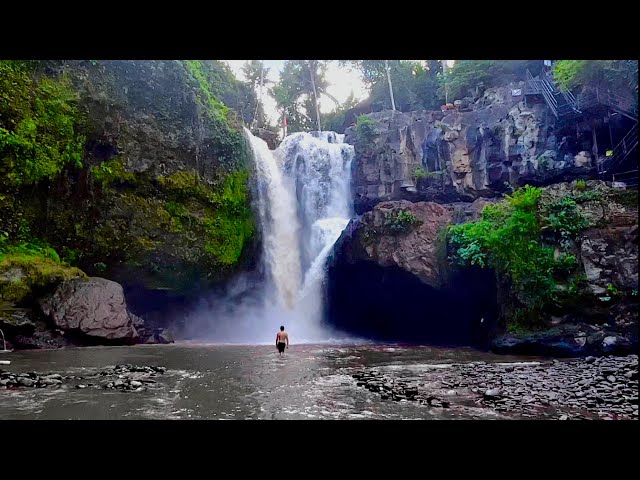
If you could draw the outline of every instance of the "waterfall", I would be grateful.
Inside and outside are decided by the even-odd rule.
[[[256,166],[259,187],[258,206],[260,221],[263,233],[263,260],[267,266],[267,282],[274,290],[274,299],[279,300],[283,306],[291,309],[302,278],[301,271],[299,249],[299,229],[296,210],[295,200],[289,178],[285,178],[275,156],[263,140],[253,136],[247,131]]]
[[[292,328],[300,331],[300,336],[315,340],[326,337],[327,329],[322,325],[323,315],[323,282],[325,278],[325,262],[331,248],[347,225],[352,215],[352,206],[350,190],[351,164],[354,154],[353,146],[343,143],[344,136],[331,132],[314,132],[310,134],[300,132],[286,137],[275,152],[292,189],[296,200],[297,223],[299,227],[299,256],[303,274],[291,317]]]
[[[293,343],[324,341],[335,335],[323,323],[325,264],[332,247],[348,223],[353,213],[350,189],[351,164],[354,154],[353,147],[344,143],[344,136],[331,132],[294,133],[286,137],[276,151],[271,151],[263,140],[254,136],[245,129],[255,163],[257,178],[257,208],[262,236],[262,275],[259,281],[241,276],[230,290],[240,291],[234,294],[206,299],[195,313],[187,316],[186,323],[192,325],[193,336],[219,342],[244,343],[271,343],[279,326],[284,325],[289,332]]]

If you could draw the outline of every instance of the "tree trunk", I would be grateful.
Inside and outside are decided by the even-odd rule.
[[[261,66],[260,81],[259,86],[258,97],[256,101],[256,106],[252,123],[251,128],[253,129],[255,123],[256,123],[259,106],[261,104],[262,98],[262,94],[264,78],[264,65],[262,62]]]
[[[446,60],[442,60],[442,65],[444,81],[445,105],[446,104],[448,103],[448,91],[446,78],[447,76],[447,67]]]
[[[390,71],[388,63],[388,60],[385,60],[385,67],[389,88],[391,101],[392,109],[394,112],[396,110],[391,79],[390,75]]]
[[[319,110],[317,93],[315,83],[314,74],[314,70],[312,67],[312,61],[310,61],[308,65],[309,65],[310,74],[311,80],[314,96],[314,101],[316,113],[318,131],[321,131],[321,127]]]

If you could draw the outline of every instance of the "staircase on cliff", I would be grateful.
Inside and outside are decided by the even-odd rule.
[[[625,136],[604,159],[598,160],[596,166],[597,174],[601,179],[624,183],[628,186],[638,186],[638,164],[637,160],[629,167],[629,162],[625,162],[632,154],[637,156],[638,136],[638,111],[637,102],[608,90],[607,91],[597,88],[588,88],[582,91],[576,98],[570,91],[560,87],[555,81],[550,70],[545,70],[541,75],[534,77],[527,69],[527,83],[525,89],[525,95],[541,95],[552,112],[559,121],[564,122],[577,119],[580,115],[604,113],[603,110],[610,110],[624,116],[633,121],[633,125]]]
[[[559,119],[565,119],[574,118],[582,113],[574,96],[570,91],[559,88],[554,80],[550,71],[546,70],[541,75],[534,77],[528,69],[527,71],[527,85],[525,91],[525,95],[542,95],[542,96],[554,115]]]
[[[613,150],[612,155],[608,156],[601,162],[597,162],[598,175],[604,179],[609,179],[615,182],[620,182],[624,183],[628,186],[638,186],[638,165],[637,158],[638,136],[637,122]],[[636,155],[636,160],[630,170],[622,171],[619,168],[630,155]]]

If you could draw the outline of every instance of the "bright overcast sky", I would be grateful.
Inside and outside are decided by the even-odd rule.
[[[335,97],[341,103],[345,102],[352,92],[357,100],[363,100],[368,96],[368,92],[358,73],[351,68],[339,66],[337,61],[330,61],[327,68],[326,77],[328,84],[328,93]],[[275,101],[268,93],[268,89],[264,88],[262,98],[265,112],[271,123],[278,123],[278,114]],[[284,60],[264,60],[265,66],[270,68],[268,78],[274,82],[278,81],[280,72],[284,65]],[[238,79],[242,80],[246,80],[241,70],[247,60],[228,60],[227,62]],[[325,96],[320,96],[320,112],[327,113],[331,111],[335,108],[334,102]],[[451,66],[454,62],[448,59],[447,63]]]

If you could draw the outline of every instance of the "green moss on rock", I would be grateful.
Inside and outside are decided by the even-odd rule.
[[[204,186],[191,172],[178,172],[170,176],[159,179],[160,184],[164,187],[171,198],[165,205],[165,209],[172,218],[174,230],[199,237],[204,239],[204,254],[212,264],[228,267],[238,262],[245,246],[252,237],[254,230],[254,221],[248,193],[248,171],[238,171],[227,175],[221,188],[216,191]]]
[[[17,304],[32,300],[38,295],[53,288],[61,282],[72,278],[86,276],[83,272],[79,269],[37,254],[13,253],[0,255],[0,301],[4,301]]]
[[[114,183],[120,183],[127,182],[132,184],[136,182],[136,177],[134,173],[127,171],[122,158],[118,157],[106,162],[102,162],[100,165],[91,167],[91,172],[94,180],[104,186],[110,185]]]

